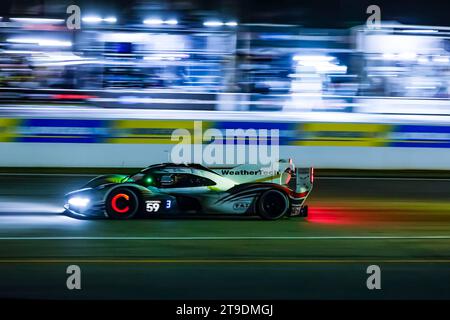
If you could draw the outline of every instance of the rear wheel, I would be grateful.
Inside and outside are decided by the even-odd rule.
[[[139,205],[139,198],[135,192],[127,188],[119,188],[110,192],[106,199],[105,204],[105,209],[107,214],[109,218],[114,219],[123,220],[130,219],[134,217],[138,211]]]
[[[257,209],[259,214],[263,219],[270,220],[275,220],[280,218],[284,216],[288,212],[289,208],[289,200],[285,193],[281,192],[282,191],[272,189],[264,192],[260,197],[257,204]]]

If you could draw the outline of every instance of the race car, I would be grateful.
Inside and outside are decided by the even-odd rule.
[[[183,164],[167,163],[152,165],[132,175],[110,175],[100,176],[91,180],[82,188],[65,195],[65,208],[69,214],[89,217],[103,217],[120,220],[160,215],[221,214],[244,215],[257,215],[266,220],[274,220],[287,216],[307,216],[307,207],[304,203],[313,188],[313,168],[295,168],[291,160],[287,161],[280,160],[277,171],[264,170],[255,165],[241,165],[233,167],[224,167],[208,168],[200,164]]]

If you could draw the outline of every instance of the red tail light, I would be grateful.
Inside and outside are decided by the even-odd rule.
[[[310,182],[313,183],[314,181],[314,168],[311,167],[310,170]]]

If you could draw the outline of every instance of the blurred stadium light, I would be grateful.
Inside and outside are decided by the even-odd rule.
[[[110,12],[92,13],[81,18],[86,27],[76,32],[68,32],[64,27],[64,19],[53,17],[12,17],[1,23],[2,40],[0,44],[0,87],[12,94],[0,98],[11,102],[11,96],[21,96],[14,101],[20,103],[27,95],[17,94],[16,88],[31,90],[89,90],[104,91],[110,106],[121,105],[120,92],[129,97],[127,90],[139,90],[144,95],[152,90],[164,91],[169,99],[174,99],[179,91],[188,95],[182,98],[195,101],[198,93],[215,93],[207,100],[215,100],[216,108],[223,110],[247,110],[332,111],[390,113],[400,109],[402,113],[417,113],[420,107],[425,114],[450,114],[449,92],[450,78],[450,28],[445,27],[406,25],[395,23],[383,23],[378,31],[363,26],[347,29],[315,29],[289,25],[239,23],[232,19],[215,15],[203,16],[196,21],[175,12],[156,10],[153,15],[145,11],[139,21],[117,24],[118,17]],[[142,107],[153,108],[152,99],[144,96],[138,98]],[[195,107],[196,103],[188,103],[185,108]],[[119,93],[114,97],[108,96],[109,92]]]

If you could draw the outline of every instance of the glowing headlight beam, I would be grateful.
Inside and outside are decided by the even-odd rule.
[[[68,203],[73,206],[80,207],[85,207],[89,204],[90,200],[89,198],[77,197],[73,197],[68,200]]]

